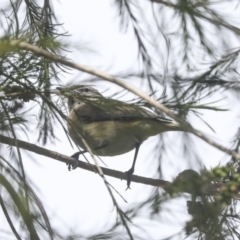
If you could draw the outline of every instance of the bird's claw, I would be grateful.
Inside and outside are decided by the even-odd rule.
[[[79,160],[74,160],[73,163],[67,163],[68,167],[68,169],[69,171],[74,170],[78,167],[79,163]]]
[[[125,172],[127,176],[127,187],[125,191],[129,189],[131,189],[130,186],[131,182],[131,178],[133,174],[134,170],[135,169],[130,168],[132,169],[129,169],[129,170]]]
[[[79,153],[76,153],[74,154],[70,157],[75,159],[71,162],[73,163],[67,163],[68,167],[68,169],[69,171],[74,170],[79,166],[79,158],[78,160],[79,156]]]

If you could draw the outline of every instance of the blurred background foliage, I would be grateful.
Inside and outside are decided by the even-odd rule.
[[[219,111],[227,111],[227,108],[220,107],[219,101],[212,100],[212,95],[225,92],[225,96],[234,97],[235,101],[239,101],[239,58],[240,46],[239,42],[240,32],[239,23],[231,16],[231,12],[239,10],[239,1],[189,0],[164,1],[160,0],[135,1],[131,0],[112,0],[113,9],[119,20],[120,31],[133,31],[138,52],[139,71],[129,71],[113,74],[130,82],[136,80],[142,82],[151,95],[184,119],[194,116],[200,119],[214,131],[214,126],[210,126],[203,118],[200,110]],[[56,138],[54,123],[59,121],[65,132],[65,114],[56,102],[54,92],[56,84],[62,84],[60,72],[68,72],[68,68],[53,61],[17,47],[12,47],[10,43],[14,40],[23,41],[61,56],[68,50],[67,40],[69,36],[64,29],[64,25],[58,21],[51,0],[9,0],[8,4],[1,9],[0,18],[1,33],[0,44],[0,126],[1,134],[17,139],[24,135],[28,136],[28,115],[34,107],[39,106],[38,123],[38,143],[45,145]],[[122,233],[121,224],[130,225],[129,219],[134,219],[142,208],[148,207],[151,211],[150,218],[160,214],[165,202],[177,198],[185,193],[191,194],[192,198],[186,202],[186,208],[191,217],[177,237],[181,239],[188,237],[195,239],[239,239],[239,207],[238,203],[240,182],[240,170],[239,161],[228,156],[225,164],[206,171],[202,165],[190,136],[184,135],[181,144],[187,160],[200,165],[203,170],[199,173],[192,170],[181,172],[164,191],[156,187],[147,200],[139,205],[133,207],[121,215],[126,221],[117,221],[109,231],[86,237],[88,239],[126,239],[130,237],[129,233]],[[9,147],[11,154],[9,159],[4,158],[6,149],[1,148],[0,163],[0,205],[12,232],[8,234],[19,239],[84,239],[80,233],[62,236],[58,230],[51,227],[51,222],[43,206],[42,201],[35,192],[35,186],[24,170],[21,148]],[[159,165],[156,171],[158,177],[162,176],[162,156],[168,147],[164,136],[159,136],[159,143],[155,148]],[[239,132],[236,128],[236,135],[233,136],[231,149],[239,152]],[[131,102],[151,109],[161,114],[141,98],[134,98]],[[87,75],[84,80],[90,82],[97,81],[96,77]],[[117,98],[125,95],[126,91],[121,91],[111,96]],[[146,13],[144,8],[146,4],[151,5],[151,11]],[[156,86],[161,86],[162,92],[156,91]],[[136,233],[133,239],[142,239]]]

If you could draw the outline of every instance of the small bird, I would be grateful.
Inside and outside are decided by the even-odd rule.
[[[68,123],[68,128],[69,134],[73,141],[84,150],[74,154],[75,162],[69,166],[69,170],[77,168],[78,158],[80,154],[87,152],[87,149],[82,139],[86,142],[94,155],[101,156],[113,156],[120,155],[135,149],[135,152],[132,167],[126,172],[127,176],[127,189],[130,188],[131,177],[134,172],[135,165],[140,145],[147,139],[152,136],[168,131],[182,131],[181,126],[164,116],[157,115],[139,106],[132,104],[128,104],[118,100],[106,98],[95,89],[93,87],[85,85],[77,85],[69,87],[69,90],[64,90],[65,94],[68,98],[68,106],[69,110]],[[63,92],[63,88],[58,88],[59,90]]]

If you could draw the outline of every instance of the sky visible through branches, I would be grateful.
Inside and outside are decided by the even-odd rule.
[[[14,22],[15,14],[4,10],[0,16],[1,36],[12,40],[21,37],[26,42],[41,47],[75,62],[89,66],[117,77],[151,95],[210,138],[226,147],[238,151],[239,105],[239,37],[240,33],[238,16],[239,8],[237,1],[150,1],[138,1],[124,0],[112,1],[104,0],[74,1],[62,2],[36,1],[41,6],[45,2],[45,12],[38,16],[34,11],[30,11],[23,27],[23,18],[26,14],[24,4],[31,5],[34,1],[11,1],[14,6],[20,5],[18,12],[19,23]],[[21,158],[26,174],[25,181],[31,183],[43,204],[53,227],[60,235],[53,239],[58,239],[62,235],[79,234],[97,239],[97,234],[103,233],[111,239],[129,238],[125,227],[121,226],[111,229],[116,220],[120,219],[106,188],[97,174],[80,169],[71,172],[61,163],[45,157],[24,151],[20,154],[14,150],[9,155],[9,148],[2,147],[1,155],[6,161],[1,165],[1,169],[9,162],[21,172]],[[61,124],[66,125],[64,120],[58,121],[53,109],[45,100],[50,99],[63,113],[67,114],[58,95],[50,96],[49,91],[54,90],[57,86],[83,83],[94,85],[103,95],[128,102],[133,102],[157,112],[157,110],[136,96],[111,83],[99,79],[94,76],[71,69],[25,51],[7,56],[7,48],[0,45],[1,67],[1,88],[5,83],[20,81],[23,87],[31,83],[31,89],[45,90],[32,101],[24,102],[24,107],[20,110],[23,114],[13,119],[16,137],[23,140],[69,156],[77,151],[77,147],[70,144]],[[186,226],[186,221],[191,222],[192,216],[185,202],[191,200],[190,194],[176,195],[168,195],[161,189],[132,182],[131,191],[125,191],[127,182],[107,177],[119,206],[124,211],[133,219],[134,224],[128,223],[132,235],[144,239],[162,239],[177,234],[169,239],[184,239],[186,233],[190,235],[189,239],[204,239],[206,233],[191,232],[190,224]],[[237,161],[192,135],[183,133],[165,133],[160,136],[148,139],[140,149],[135,174],[141,176],[172,181],[183,171],[190,168],[199,172],[203,169],[210,170],[218,165],[223,166],[231,163],[237,174]],[[129,169],[133,156],[133,151],[124,155],[108,158],[101,158],[104,162],[99,161],[101,165],[124,172]],[[237,212],[236,200],[232,200],[232,205],[225,202],[224,214],[229,214],[230,208]],[[0,229],[4,238],[11,230],[4,218],[5,223]],[[228,222],[220,232],[235,225]],[[64,25],[54,25],[56,20],[51,15],[53,9],[58,23]],[[1,131],[10,130],[1,122]],[[226,182],[232,180],[228,177],[220,177]],[[1,190],[1,196],[8,196],[5,190]],[[23,183],[26,196],[29,189]],[[123,234],[114,236],[114,230]],[[89,154],[86,154],[87,159],[93,163]],[[2,106],[1,114],[4,114],[4,103]],[[16,224],[17,230],[21,229],[20,224]],[[8,208],[14,203],[9,201]],[[55,42],[55,34],[59,35]],[[8,171],[2,170],[2,175]],[[17,180],[12,184],[17,186]],[[29,121],[24,122],[21,117]]]

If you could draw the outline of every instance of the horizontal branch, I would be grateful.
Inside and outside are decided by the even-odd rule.
[[[30,51],[40,56],[45,57],[53,61],[78,70],[88,73],[116,84],[122,87],[139,96],[145,100],[153,106],[159,109],[171,118],[178,122],[186,131],[190,132],[221,151],[226,153],[230,155],[234,158],[240,160],[240,154],[237,152],[227,148],[224,146],[216,142],[209,138],[201,132],[195,129],[187,122],[182,119],[165,106],[152,98],[142,91],[131,85],[119,79],[101,71],[93,69],[93,68],[73,62],[67,60],[60,56],[54,54],[48,51],[27,43],[20,40],[13,40],[8,43],[13,47],[18,47],[22,49]]]
[[[54,151],[49,150],[27,142],[20,140],[16,140],[12,138],[0,135],[0,142],[4,144],[21,148],[49,158],[68,164],[73,163],[71,162],[75,160],[72,158]],[[172,183],[168,181],[156,179],[149,178],[133,175],[131,180],[134,182],[156,187],[160,187],[166,190],[168,190]],[[204,194],[209,195],[215,195],[219,193],[222,189],[228,187],[223,183],[218,183],[214,184],[210,184],[204,187]],[[126,179],[126,173],[120,171],[109,169],[104,167],[100,167],[105,175],[122,180],[122,179]],[[80,161],[78,167],[82,169],[90,171],[96,173],[97,171],[96,166],[92,164]],[[233,196],[234,198],[239,199],[240,197],[236,192]],[[190,171],[186,170],[178,175],[179,177],[184,172]],[[192,194],[192,193],[187,190],[183,191]],[[177,177],[173,183],[178,179],[182,181]]]
[[[73,158],[67,156],[54,151],[49,150],[45,148],[40,147],[34,144],[29,143],[21,140],[16,140],[12,138],[1,135],[0,136],[0,142],[8,145],[18,147],[35,153],[41,155],[48,157],[67,164],[71,164],[74,160]],[[170,182],[167,181],[148,178],[142,177],[141,176],[133,175],[131,181],[132,179],[132,182],[140,183],[153,186],[165,188]],[[120,179],[120,180],[125,179],[126,179],[126,174],[127,173],[123,172],[102,167],[101,168],[102,170],[105,175]],[[79,161],[79,163],[78,167],[88,171],[97,172],[96,166],[87,162]]]

